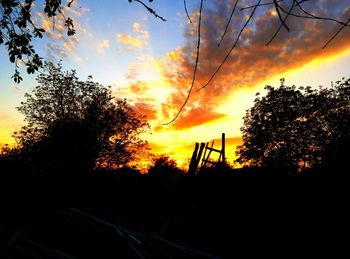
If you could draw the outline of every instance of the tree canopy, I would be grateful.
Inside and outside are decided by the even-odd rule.
[[[26,93],[24,102],[17,108],[24,116],[28,124],[15,134],[19,147],[25,152],[30,152],[32,157],[38,154],[38,160],[42,160],[54,167],[78,165],[91,169],[95,167],[114,168],[124,166],[134,159],[137,150],[141,151],[148,144],[140,138],[140,134],[146,132],[148,128],[148,124],[142,115],[138,115],[125,100],[114,100],[110,89],[92,81],[91,77],[85,82],[78,79],[74,70],[63,72],[61,65],[56,66],[51,63],[46,63],[46,73],[41,73],[37,79],[38,83],[32,94]]]
[[[267,94],[261,98],[258,92],[253,107],[247,110],[244,120],[244,125],[241,129],[243,134],[243,144],[237,148],[236,154],[240,157],[235,161],[244,165],[259,166],[296,167],[300,169],[310,167],[321,166],[324,161],[326,152],[332,143],[336,143],[350,137],[350,79],[343,78],[341,81],[337,81],[332,87],[315,89],[308,87],[304,87],[286,86],[284,80],[281,80],[281,84],[279,88],[275,88],[271,86],[266,86]]]

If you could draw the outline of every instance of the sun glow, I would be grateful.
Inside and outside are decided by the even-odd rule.
[[[153,150],[156,152],[163,152],[171,155],[177,161],[179,165],[185,165],[192,154],[195,142],[208,142],[219,137],[221,133],[225,133],[229,141],[226,152],[228,161],[231,163],[236,159],[235,151],[237,146],[241,144],[241,133],[240,129],[243,125],[243,118],[247,109],[251,108],[254,104],[255,94],[259,91],[263,96],[265,92],[264,88],[266,85],[279,86],[281,78],[286,78],[286,84],[290,85],[294,84],[301,85],[308,83],[317,87],[317,83],[312,81],[308,82],[305,81],[305,74],[309,74],[313,75],[324,69],[331,71],[342,62],[350,56],[350,49],[332,56],[318,58],[300,67],[289,70],[281,74],[276,74],[268,79],[255,84],[254,86],[243,86],[231,92],[227,96],[222,102],[222,104],[216,107],[216,112],[224,114],[225,116],[194,127],[182,130],[175,130],[171,128],[163,126],[160,131],[147,138],[154,146]],[[330,82],[335,77],[331,74],[322,75],[324,82]],[[163,100],[167,93],[166,91],[159,99]]]

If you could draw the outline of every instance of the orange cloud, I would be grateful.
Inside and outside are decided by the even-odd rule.
[[[145,92],[149,90],[149,87],[147,83],[143,81],[136,81],[136,82],[131,84],[130,87],[130,91],[135,94],[139,95],[143,95]]]
[[[239,11],[242,5],[238,6],[235,16],[224,40],[218,49],[218,43],[229,18],[230,10],[226,5],[234,6],[235,0],[228,1],[216,1],[213,7],[204,10],[202,20],[200,58],[194,91],[184,110],[176,121],[167,127],[161,124],[173,119],[186,98],[192,79],[195,60],[198,12],[192,15],[193,24],[189,24],[185,32],[186,40],[185,45],[170,52],[162,59],[158,60],[146,59],[130,67],[128,76],[129,84],[124,90],[129,96],[133,96],[133,103],[139,106],[138,111],[151,114],[154,135],[149,140],[156,152],[173,153],[173,157],[180,163],[185,163],[193,150],[193,143],[197,141],[206,141],[224,132],[238,137],[240,125],[244,122],[240,120],[244,113],[245,105],[249,102],[253,103],[255,91],[251,93],[252,100],[246,101],[247,95],[234,95],[244,89],[244,93],[250,93],[251,89],[267,79],[276,78],[286,72],[305,65],[316,59],[322,60],[336,55],[349,49],[350,35],[346,33],[346,29],[323,51],[322,46],[340,27],[330,22],[306,20],[292,18],[288,20],[288,25],[291,29],[290,34],[283,30],[269,47],[264,47],[280,24],[272,8],[261,8],[258,16],[254,17],[251,24],[243,33],[239,43],[211,84],[197,93],[195,91],[204,85],[220,64],[226,54],[232,46],[243,23],[252,10]],[[340,19],[350,18],[350,9],[345,9],[342,16],[331,8],[325,8],[326,2],[322,0],[323,4],[316,13]],[[235,147],[241,143],[241,138],[228,138],[226,142],[227,146],[227,154],[231,163],[234,159]],[[232,96],[245,99],[232,104]],[[133,25],[135,36],[141,25]],[[309,9],[316,10],[309,3],[305,1]],[[157,73],[153,74],[148,70],[151,66]],[[151,80],[156,77],[158,78],[156,83]],[[230,124],[233,117],[239,119],[234,121]],[[244,106],[242,116],[240,110]],[[341,3],[337,0],[332,2]],[[165,89],[164,93],[158,94]]]
[[[182,130],[188,128],[189,128],[203,124],[210,121],[225,117],[225,115],[224,114],[216,113],[218,112],[208,110],[204,108],[193,108],[181,115],[179,119],[175,121],[173,127],[177,130]]]
[[[153,106],[146,103],[135,103],[133,106],[135,111],[140,114],[145,115],[147,120],[153,120],[157,118],[157,110],[155,110]]]
[[[73,41],[64,41],[63,43],[63,47],[69,54],[69,52],[73,52],[76,48],[74,43],[71,42]]]
[[[291,29],[289,33],[283,28],[270,46],[264,47],[281,23],[271,7],[261,7],[259,15],[255,17],[242,35],[239,43],[233,51],[225,64],[210,85],[198,92],[193,91],[189,102],[181,115],[173,125],[174,128],[192,127],[221,117],[215,113],[216,107],[225,101],[229,94],[242,87],[254,86],[263,81],[304,65],[316,59],[330,57],[348,49],[350,41],[350,34],[343,32],[323,51],[322,47],[338,29],[339,25],[326,21],[316,21],[291,17],[286,22]],[[203,10],[201,37],[200,59],[194,91],[204,85],[218,67],[234,43],[244,21],[252,10],[239,11],[246,3],[241,3],[238,7],[228,31],[220,47],[218,47],[218,43],[228,21],[230,13],[224,1],[217,1],[213,7]],[[185,46],[174,53],[169,53],[166,58],[163,75],[169,83],[175,90],[163,105],[162,114],[171,121],[186,98],[192,80],[195,57],[198,24],[194,23],[190,24],[185,33],[187,42]],[[307,2],[303,3],[306,8],[328,17],[332,17],[346,21],[350,15],[350,9],[338,10],[332,8],[343,1],[335,0],[328,4],[323,2],[317,6]],[[194,12],[192,21],[198,20],[198,14]],[[288,1],[282,5],[287,10]],[[230,6],[236,1],[229,1]],[[203,108],[198,110],[198,106]]]
[[[125,34],[118,34],[117,37],[117,41],[122,44],[131,47],[139,48],[143,45],[142,44],[141,40],[135,37]]]
[[[129,51],[141,48],[148,43],[149,37],[149,32],[141,28],[143,27],[138,23],[134,23],[133,26],[133,35],[125,34],[117,34],[116,39],[118,43],[122,45],[125,49],[125,50],[129,50]]]

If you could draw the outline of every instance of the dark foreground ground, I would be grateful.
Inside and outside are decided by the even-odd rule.
[[[334,257],[348,246],[343,235],[347,233],[349,217],[348,183],[346,179],[311,172],[303,177],[285,172],[278,173],[271,170],[269,174],[256,171],[236,171],[238,174],[207,174],[194,176],[180,175],[157,176],[137,175],[105,175],[82,177],[45,177],[41,176],[21,177],[3,177],[0,182],[1,198],[0,229],[0,258],[232,258],[236,257],[245,258],[253,256],[283,258],[287,256],[314,256],[318,253]]]

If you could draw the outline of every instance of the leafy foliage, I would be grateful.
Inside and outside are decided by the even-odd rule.
[[[37,26],[33,21],[32,10],[35,0],[0,0],[0,45],[4,44],[7,48],[10,62],[15,64],[15,72],[12,77],[16,83],[20,83],[23,79],[18,69],[20,60],[24,63],[28,74],[33,74],[41,68],[43,67],[43,62],[41,57],[36,53],[35,48],[32,44],[32,39],[37,38],[42,39],[46,29]],[[48,18],[54,19],[60,14],[64,20],[64,26],[66,27],[68,36],[72,36],[76,34],[74,27],[74,22],[71,17],[65,17],[63,10],[64,9],[64,5],[61,0],[45,0],[44,8],[44,12]],[[128,0],[129,4],[133,1],[140,3],[149,12],[156,17],[164,21],[166,20],[158,14],[141,0]],[[73,4],[74,0],[69,0],[66,7],[69,7]],[[153,0],[149,0],[149,2],[153,2]]]
[[[47,74],[41,73],[37,79],[39,85],[35,87],[32,94],[25,94],[26,101],[17,109],[24,115],[28,124],[14,135],[20,147],[26,152],[30,152],[33,158],[38,153],[38,160],[43,160],[56,168],[63,164],[85,167],[80,169],[90,169],[94,167],[115,168],[127,165],[133,158],[136,150],[146,148],[147,142],[140,140],[140,134],[148,130],[148,124],[141,115],[137,115],[124,99],[114,102],[110,89],[92,81],[90,76],[87,82],[79,81],[74,70],[63,73],[61,65],[56,66],[50,63],[46,63]]]
[[[312,89],[311,87],[305,87],[286,86],[282,78],[280,88],[275,88],[271,86],[266,86],[267,93],[265,97],[260,97],[258,93],[253,107],[247,111],[244,121],[244,125],[241,129],[243,133],[243,145],[238,147],[236,152],[239,157],[236,162],[245,165],[258,166],[297,167],[300,169],[321,165],[326,150],[329,144],[350,136],[350,109],[350,80],[342,78],[342,81],[337,81],[335,85],[329,88]]]
[[[35,0],[27,0],[23,1],[19,0],[0,0],[0,45],[4,43],[7,48],[10,62],[15,64],[15,72],[12,78],[16,83],[20,83],[22,78],[18,70],[18,62],[22,60],[27,69],[27,73],[31,74],[40,69],[43,65],[42,60],[36,52],[32,42],[32,38],[43,38],[44,29],[36,26],[32,19],[32,8]],[[75,34],[75,31],[73,21],[70,17],[64,17],[61,0],[45,0],[44,11],[47,17],[54,19],[58,14],[62,15],[65,21],[64,25],[67,29],[67,35],[71,36]],[[72,4],[73,0],[68,3],[68,8]]]

